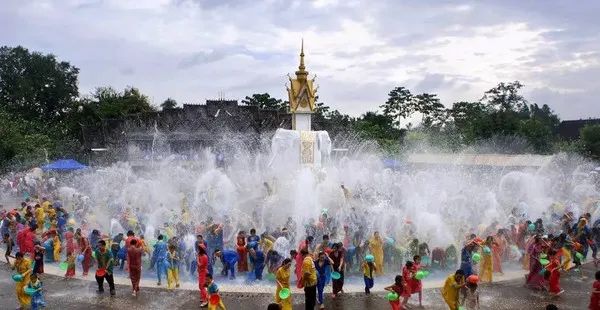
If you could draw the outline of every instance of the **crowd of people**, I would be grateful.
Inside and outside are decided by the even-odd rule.
[[[473,227],[462,242],[432,249],[413,234],[404,247],[391,236],[382,236],[379,231],[368,231],[360,222],[359,216],[333,220],[324,209],[316,221],[307,223],[302,231],[291,217],[277,228],[259,233],[252,227],[233,227],[229,218],[223,217],[221,222],[209,217],[195,225],[185,204],[165,218],[164,225],[157,228],[151,236],[146,236],[147,222],[140,210],[123,208],[117,217],[121,231],[103,231],[88,219],[88,210],[84,202],[67,208],[61,202],[49,198],[32,196],[24,200],[18,208],[2,208],[0,229],[6,249],[5,259],[15,269],[16,296],[22,308],[38,309],[45,306],[42,281],[45,263],[57,263],[67,279],[75,277],[78,269],[85,278],[93,268],[99,294],[104,293],[104,281],[108,284],[110,296],[115,294],[114,274],[126,276],[131,280],[131,295],[138,296],[143,273],[154,273],[157,287],[165,282],[168,289],[179,289],[181,281],[193,277],[198,285],[201,307],[225,309],[214,275],[220,272],[223,282],[242,276],[247,284],[261,281],[275,285],[275,301],[281,309],[292,309],[291,287],[295,286],[304,290],[306,309],[324,308],[326,292],[331,285],[331,299],[344,293],[344,279],[350,275],[364,279],[364,293],[369,295],[377,279],[385,274],[396,274],[393,284],[385,288],[392,309],[402,309],[423,304],[422,281],[432,271],[459,269],[446,279],[441,295],[450,309],[479,309],[478,284],[493,282],[494,275],[503,273],[503,265],[510,261],[520,264],[528,271],[525,282],[529,288],[557,296],[565,291],[560,285],[560,277],[568,272],[583,277],[582,264],[589,255],[596,265],[597,247],[600,241],[600,221],[592,222],[591,214],[583,212],[578,216],[568,210],[561,215],[553,213],[545,219],[528,220],[516,213],[505,226],[495,222],[486,227]],[[589,309],[599,309],[600,282],[595,282]],[[342,186],[344,197],[350,199],[350,192]]]

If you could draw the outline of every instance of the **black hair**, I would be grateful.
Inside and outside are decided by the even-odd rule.
[[[406,261],[405,266],[410,268],[411,267],[413,266],[413,262],[411,261]]]
[[[103,240],[99,240],[98,243],[99,244],[103,246],[106,246],[106,242]]]
[[[548,310],[557,310],[559,309],[556,305],[552,304],[548,304],[550,305],[547,305],[545,309]]]
[[[328,240],[329,239],[329,235],[325,234],[324,236],[323,234],[323,240],[327,239]]]
[[[165,237],[161,234],[162,235],[159,235],[157,239],[159,240],[163,240],[164,238]]]
[[[207,278],[212,279],[213,279],[213,275],[211,273],[207,273],[206,276]]]
[[[277,303],[270,303],[267,308],[267,310],[281,310],[281,306]]]
[[[403,279],[402,275],[396,275],[394,281],[396,285],[401,286],[402,286]]]
[[[291,263],[291,259],[290,258],[286,258],[282,261],[282,265],[284,265],[290,263]]]
[[[600,271],[596,271],[595,275],[595,279],[599,281],[600,281]]]
[[[130,245],[134,245],[134,247],[137,243],[137,240],[136,239],[132,239],[130,242]]]
[[[256,232],[256,229],[252,228],[251,230],[250,228],[250,233],[253,234],[257,233]]]
[[[134,236],[134,232],[131,230],[130,229],[127,233],[127,236]]]
[[[458,269],[455,273],[455,275],[459,275],[464,276],[465,274],[463,270],[462,269]]]

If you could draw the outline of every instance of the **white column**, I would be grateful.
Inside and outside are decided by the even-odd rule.
[[[294,113],[292,117],[293,117],[293,128],[291,128],[295,130],[306,131],[310,131],[312,130],[311,125],[311,113]]]

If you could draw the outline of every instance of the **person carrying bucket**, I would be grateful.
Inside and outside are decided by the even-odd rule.
[[[113,274],[113,270],[114,260],[111,251],[107,250],[106,243],[103,239],[98,242],[99,247],[95,252],[96,259],[98,264],[96,273],[95,277],[98,285],[98,293],[104,293],[104,279],[108,282],[110,290],[110,295],[113,296],[115,295],[115,290]]]
[[[365,259],[362,265],[363,274],[363,278],[365,285],[365,292],[368,296],[370,293],[370,289],[373,288],[374,284],[374,274],[377,270],[377,268],[374,262],[375,259],[374,256],[369,254],[365,256]]]
[[[393,285],[384,288],[384,290],[389,291],[388,295],[386,296],[390,304],[392,310],[401,310],[405,309],[402,304],[400,300],[400,296],[404,295],[405,287],[405,283],[403,277],[400,275],[396,275]]]
[[[455,273],[448,276],[445,281],[441,291],[444,300],[448,306],[450,310],[458,310],[459,304],[459,293],[461,288],[465,287],[464,277],[465,273],[460,269],[455,272]]]
[[[290,277],[291,259],[286,257],[283,261],[281,266],[277,269],[276,274],[276,282],[277,286],[275,294],[275,300],[280,306],[282,310],[292,310],[292,301],[290,287]]]
[[[209,296],[209,300],[208,307],[209,310],[218,310],[216,309],[226,310],[226,308],[219,294],[219,290],[217,284],[215,283],[211,274],[207,274],[206,277],[206,283]]]
[[[333,262],[327,253],[323,252],[319,252],[317,259],[315,262],[315,267],[317,271],[317,299],[320,309],[324,309],[324,298],[323,294],[327,281],[327,273],[329,273],[330,267],[333,263]]]
[[[338,294],[343,291],[344,280],[345,260],[345,250],[341,242],[339,243],[335,243],[332,247],[332,252],[330,255],[330,257],[333,262],[332,266],[333,272],[331,273],[332,283],[333,298],[337,297]]]
[[[18,273],[15,275],[13,275],[13,279],[16,283],[16,293],[19,304],[21,309],[25,309],[29,307],[31,302],[31,297],[24,292],[24,288],[25,289],[29,283],[30,279],[29,274],[32,273],[31,265],[31,261],[24,256],[22,252],[17,252],[15,255],[15,260],[12,269]]]

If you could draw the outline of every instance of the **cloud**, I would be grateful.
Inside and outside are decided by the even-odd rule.
[[[458,100],[478,100],[485,91],[502,81],[520,80],[526,85],[525,94],[540,104],[547,103],[564,118],[600,116],[597,101],[600,82],[597,78],[600,66],[600,24],[596,20],[600,2],[587,1],[574,5],[560,1],[526,2],[513,0],[496,2],[453,2],[321,0],[311,2],[298,0],[230,1],[204,0],[105,0],[25,1],[7,0],[0,11],[0,41],[7,45],[22,45],[30,49],[54,54],[80,68],[80,90],[85,94],[97,86],[112,85],[118,89],[133,84],[159,103],[170,96],[180,102],[199,102],[223,92],[230,98],[242,98],[253,93],[269,92],[274,97],[285,98],[285,75],[297,69],[300,39],[304,37],[307,69],[318,76],[322,100],[333,107],[354,115],[378,108],[385,101],[388,91],[397,86],[407,86],[415,93],[423,92],[436,93],[446,106]]]

